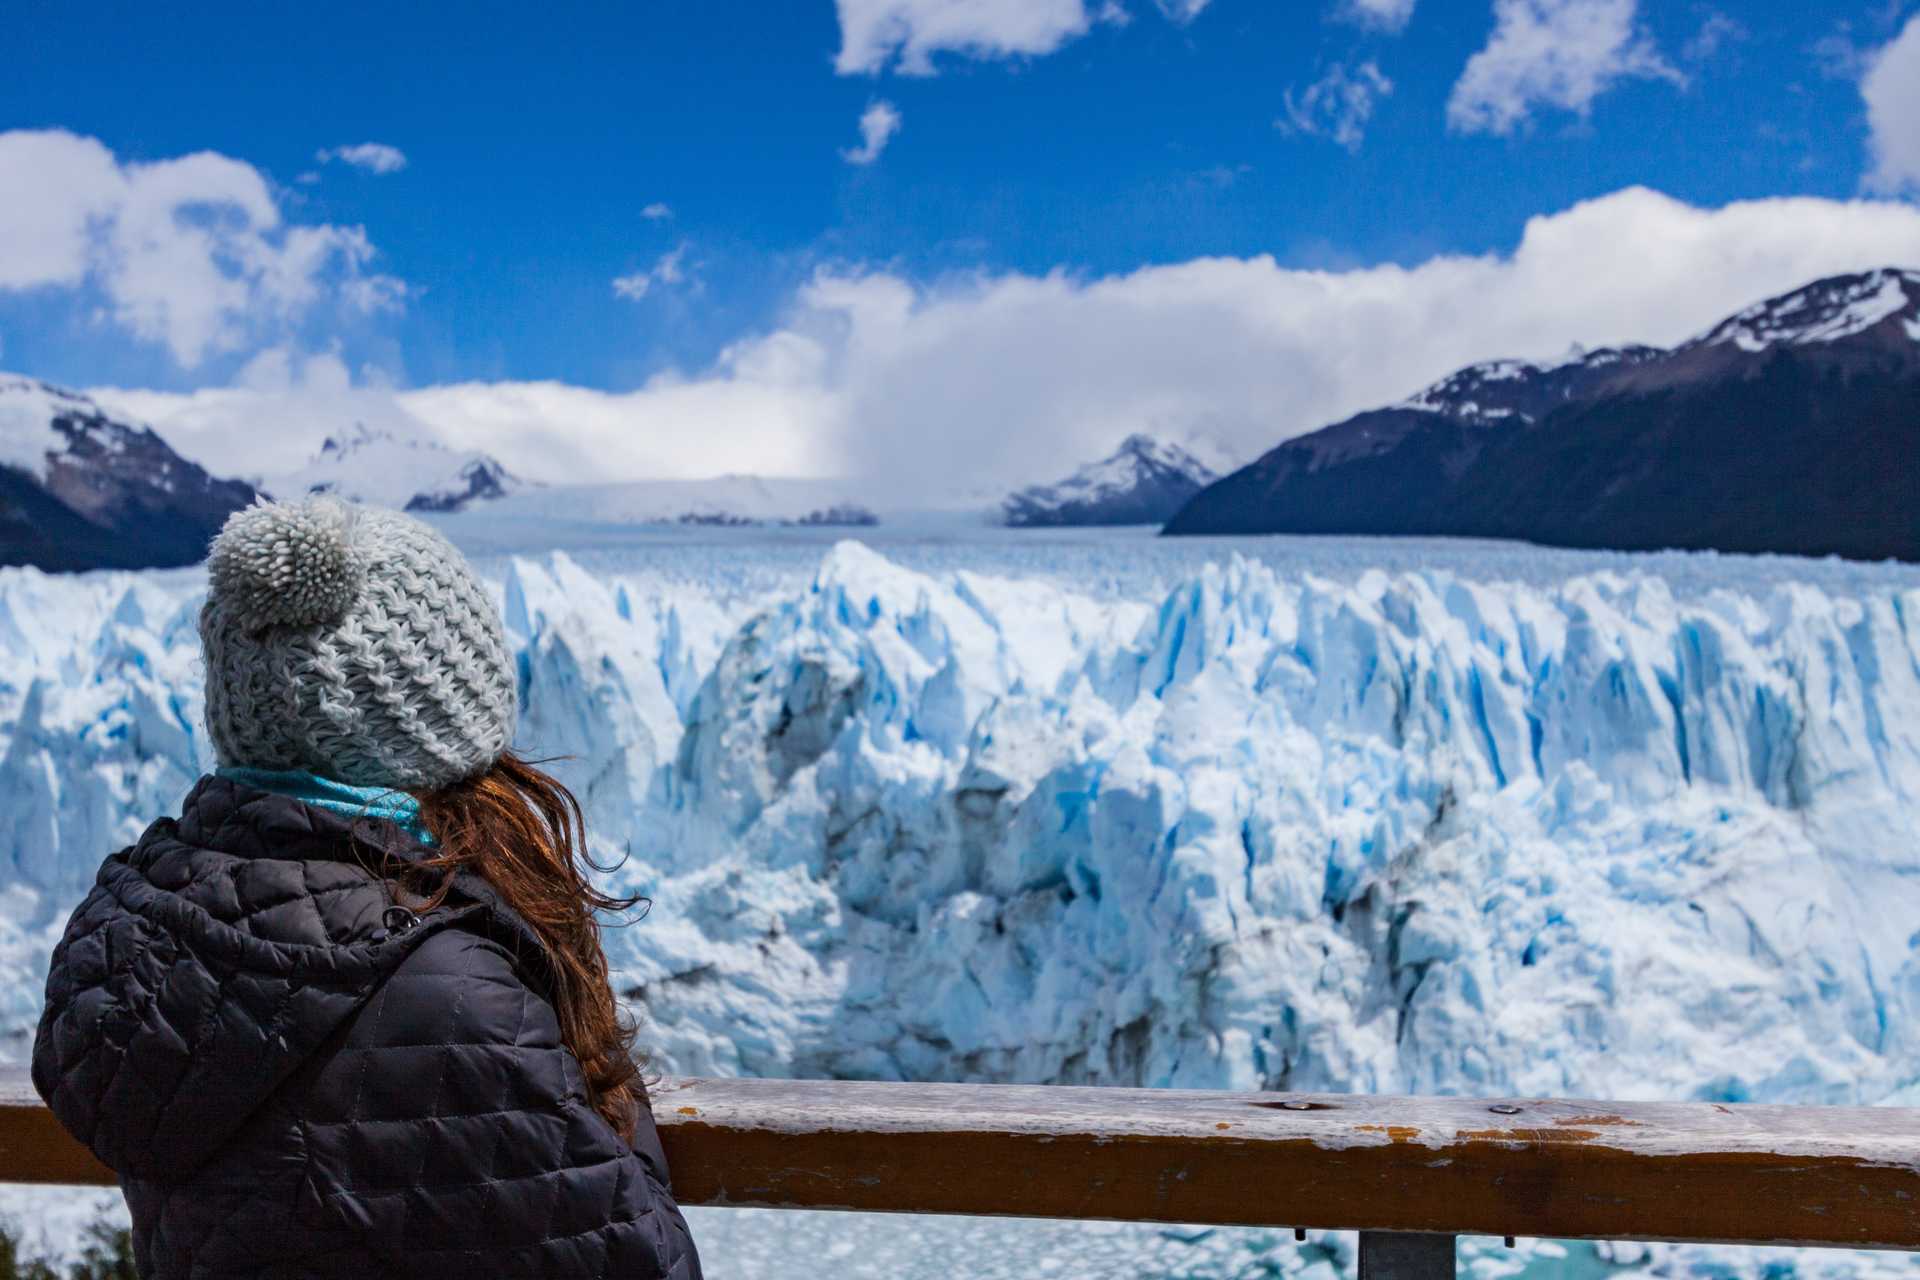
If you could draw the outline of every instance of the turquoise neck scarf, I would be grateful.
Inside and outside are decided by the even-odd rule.
[[[245,767],[219,767],[215,775],[260,790],[284,796],[350,818],[371,818],[393,822],[423,844],[435,843],[431,835],[421,823],[419,803],[410,794],[390,788],[358,786],[328,779],[304,770],[269,770]]]

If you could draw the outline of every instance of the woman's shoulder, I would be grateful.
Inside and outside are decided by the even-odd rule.
[[[454,923],[440,924],[429,917],[414,927],[430,930],[391,974],[359,1019],[362,1027],[354,1038],[366,1044],[370,1039],[406,1043],[500,1043],[532,1048],[549,1048],[560,1044],[557,1015],[530,975],[527,961],[471,914]]]

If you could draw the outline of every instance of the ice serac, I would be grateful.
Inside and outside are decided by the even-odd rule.
[[[629,856],[608,882],[655,899],[645,921],[606,933],[617,989],[645,1012],[644,1044],[663,1071],[1826,1102],[1879,1101],[1920,1087],[1920,593],[1892,574],[1856,591],[1761,583],[1682,593],[1651,572],[1592,572],[1539,588],[1437,570],[1338,576],[1230,559],[1150,596],[1094,600],[1033,576],[910,570],[857,543],[841,543],[806,583],[754,598],[661,588],[640,574],[590,573],[563,555],[504,563],[498,584],[526,695],[525,749],[547,756],[584,797],[600,854]],[[75,579],[0,573],[0,805],[22,820],[1,827],[7,991],[36,993],[45,941],[104,853],[172,804],[207,758],[197,719],[193,574]],[[5,1009],[17,1045],[34,1011],[23,993]]]

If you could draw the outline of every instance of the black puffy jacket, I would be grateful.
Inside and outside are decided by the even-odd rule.
[[[156,821],[135,846],[108,859],[55,949],[32,1062],[34,1083],[62,1123],[118,1174],[131,1212],[137,1262],[143,1277],[618,1277],[622,1280],[699,1280],[698,1258],[673,1198],[652,1116],[643,1110],[630,1148],[586,1101],[579,1063],[561,1043],[538,938],[480,879],[461,876],[445,905],[417,916],[397,906],[387,881],[361,864],[418,855],[421,847],[388,822],[355,821],[222,778],[205,778],[188,797],[181,818]]]

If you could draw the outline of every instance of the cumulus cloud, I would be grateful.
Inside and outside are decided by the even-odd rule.
[[[404,153],[396,147],[376,142],[366,142],[319,150],[314,157],[317,163],[339,162],[379,175],[395,173],[405,168],[408,162]]]
[[[673,216],[673,212],[670,206],[663,202],[653,202],[645,206],[641,211],[641,216],[645,219],[653,221],[659,221],[670,220]]]
[[[645,298],[658,285],[676,286],[689,278],[689,270],[684,264],[690,245],[684,242],[675,248],[660,256],[650,268],[617,278],[611,283],[615,294],[621,297],[637,301]]]
[[[517,470],[541,479],[687,477],[732,471],[873,477],[876,492],[902,497],[1027,482],[1063,473],[1136,431],[1211,442],[1243,459],[1361,409],[1395,401],[1462,365],[1491,357],[1558,357],[1573,343],[1679,342],[1756,299],[1831,273],[1920,260],[1920,208],[1900,202],[1767,199],[1706,210],[1642,189],[1629,189],[1531,220],[1511,251],[1340,271],[1290,269],[1268,257],[1208,258],[1088,279],[1068,273],[975,275],[926,285],[883,271],[821,273],[799,291],[778,325],[734,343],[710,369],[664,375],[621,395],[547,383],[476,383],[401,392],[332,390],[360,398],[320,414],[299,407],[297,393],[226,391],[121,400],[179,443],[236,471],[228,450],[258,449],[261,420],[307,430],[309,450],[332,428],[382,407],[455,443],[488,448]]]
[[[1390,33],[1398,33],[1406,27],[1415,8],[1416,0],[1339,0],[1333,15],[1339,19]]]
[[[1285,133],[1328,138],[1351,152],[1358,152],[1377,99],[1391,94],[1393,86],[1373,61],[1364,62],[1350,72],[1341,64],[1333,64],[1322,77],[1296,96],[1290,87],[1283,96],[1285,115],[1274,124]]]
[[[1872,57],[1860,84],[1867,110],[1872,166],[1866,178],[1867,189],[1892,194],[1904,192],[1920,195],[1920,15],[1910,19],[1899,35]]]
[[[1637,21],[1637,0],[1495,0],[1495,28],[1486,47],[1473,55],[1453,89],[1446,111],[1450,127],[1460,132],[1487,132],[1504,135],[1527,123],[1536,107],[1549,106],[1586,116],[1597,97],[1623,78],[1655,78],[1683,84],[1684,78],[1663,57]]]
[[[878,73],[892,64],[901,74],[933,75],[932,54],[946,51],[976,58],[1044,55],[1088,31],[1093,21],[1082,0],[835,0],[843,41],[835,66],[840,74]]]
[[[868,105],[858,123],[863,142],[857,147],[841,149],[841,157],[849,163],[858,166],[872,165],[902,125],[902,115],[892,103],[882,100],[878,100]]]
[[[181,367],[195,368],[211,355],[241,349],[293,324],[308,309],[330,300],[360,312],[397,307],[406,292],[398,280],[369,271],[374,250],[360,227],[287,224],[268,181],[249,164],[208,151],[151,163],[124,163],[98,141],[61,130],[0,133],[0,292],[39,289],[70,290],[140,340],[164,344]]]

